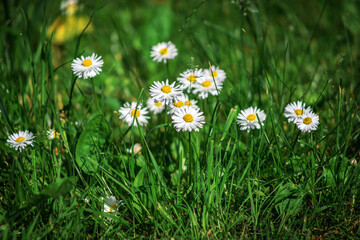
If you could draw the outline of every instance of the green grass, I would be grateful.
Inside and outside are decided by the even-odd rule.
[[[61,14],[58,1],[16,1],[6,0],[1,3],[0,60],[0,183],[0,230],[2,239],[103,239],[174,238],[251,239],[255,238],[286,239],[332,238],[339,239],[360,238],[359,222],[360,171],[351,161],[359,161],[359,70],[360,42],[359,5],[357,1],[176,1],[81,1],[80,15],[92,20],[87,30],[74,34],[67,28],[69,39],[61,43],[55,41],[55,35],[48,34],[48,29]],[[170,116],[152,115],[147,127],[129,127],[114,114],[124,103],[133,101],[146,102],[152,81],[173,80],[187,68],[207,68],[210,64],[222,67],[228,75],[221,94],[198,102],[206,118],[206,123],[199,133],[177,133],[172,125]],[[301,99],[320,116],[320,125],[316,131],[306,134],[287,122],[283,114],[286,104]],[[74,57],[90,55],[94,52],[104,57],[103,72],[92,80],[76,79],[70,66]],[[259,106],[267,115],[264,127],[249,133],[240,130],[236,123],[237,112],[251,106]],[[169,72],[163,64],[153,62],[149,55],[152,46],[162,41],[173,41],[180,54],[169,62]],[[27,129],[37,135],[34,147],[26,148],[21,154],[6,143],[9,134]],[[102,197],[112,195],[125,202],[114,212],[104,214]],[[46,130],[55,128],[62,136],[52,141],[47,140]],[[142,143],[142,154],[137,156],[127,152],[136,143]],[[89,157],[84,165],[80,156]]]

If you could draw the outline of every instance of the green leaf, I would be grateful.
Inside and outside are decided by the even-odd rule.
[[[136,177],[135,176],[134,185],[135,187],[139,187],[143,185],[143,182],[145,174],[145,168],[142,168],[138,173]]]
[[[79,166],[84,172],[88,174],[92,174],[96,172],[101,158],[101,154],[105,151],[105,149],[109,144],[111,136],[111,131],[107,122],[105,118],[102,114],[98,114],[91,119],[85,127],[79,138],[76,148],[76,161]]]
[[[31,207],[32,206],[37,205],[42,202],[50,198],[56,198],[62,196],[67,193],[71,191],[73,187],[77,180],[77,177],[68,177],[66,178],[58,179],[54,182],[50,184],[46,187],[38,194],[33,194],[33,195],[23,208]]]
[[[282,185],[280,186],[274,198],[275,200],[275,206],[279,214],[283,214],[290,215],[294,216],[295,215],[300,211],[302,202],[302,199],[304,195],[305,194],[300,191],[298,186],[290,183],[286,183],[288,184]]]

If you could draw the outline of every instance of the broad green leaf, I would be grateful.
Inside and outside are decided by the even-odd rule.
[[[67,193],[71,191],[76,182],[77,178],[78,177],[68,177],[66,178],[58,179],[54,182],[50,184],[46,187],[38,194],[33,194],[33,195],[23,208],[25,208],[33,206],[38,204],[50,198],[56,198],[62,196]]]
[[[107,122],[105,118],[102,114],[98,114],[91,119],[85,127],[79,138],[76,148],[76,161],[79,166],[84,172],[88,174],[92,174],[97,171],[101,156],[105,149],[108,145],[110,141],[111,135],[111,131]]]
[[[275,200],[275,206],[280,215],[281,214],[292,215],[292,216],[296,215],[301,208],[303,194],[300,190],[299,192],[299,186],[290,183],[283,185],[282,184],[279,189],[274,198]]]
[[[145,168],[142,168],[138,173],[136,177],[135,176],[134,185],[135,187],[139,187],[143,185],[143,182],[145,174]]]

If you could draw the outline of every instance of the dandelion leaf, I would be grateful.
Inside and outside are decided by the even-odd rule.
[[[36,194],[31,194],[33,195],[29,198],[30,200],[21,208],[26,208],[31,207],[35,205],[37,205],[45,201],[50,198],[56,198],[64,195],[72,190],[77,180],[77,177],[67,177],[65,178],[57,179],[56,181],[50,184],[43,189],[40,193]]]

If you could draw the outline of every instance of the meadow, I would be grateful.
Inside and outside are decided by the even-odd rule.
[[[360,239],[360,169],[358,165],[360,148],[359,126],[360,88],[360,6],[357,0],[340,1],[330,0],[313,1],[207,0],[182,1],[168,0],[107,1],[82,1],[61,6],[61,1],[4,0],[0,5],[0,125],[0,234],[2,239],[278,239]],[[212,77],[207,82],[220,84],[206,97],[190,90],[183,102],[194,100],[199,108],[185,107],[182,113],[173,111],[171,100],[160,113],[150,112],[148,99],[157,95],[151,89],[156,82],[169,81],[165,86],[181,86],[180,75],[188,70],[205,69]],[[308,125],[304,117],[292,123],[286,115],[287,104],[300,101],[310,108],[320,122],[309,131],[303,131],[298,127]],[[151,55],[155,45],[163,42],[175,44],[177,55],[158,63]],[[84,77],[82,70],[97,61],[101,71],[93,76]],[[245,115],[242,123],[253,128],[242,128],[239,122],[242,111],[255,106],[263,111]],[[212,67],[219,67],[227,76],[218,83]],[[188,131],[182,129],[190,122],[199,123]],[[160,58],[172,49],[161,47]],[[83,60],[94,53],[102,59]],[[200,92],[201,83],[194,81]],[[304,107],[300,114],[308,114]],[[255,127],[253,119],[260,122]]]

